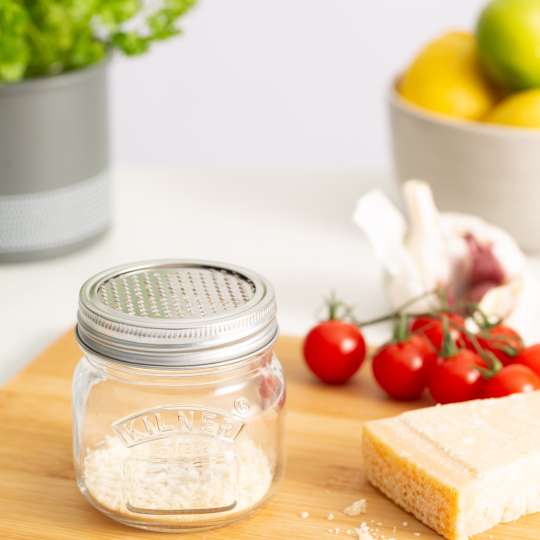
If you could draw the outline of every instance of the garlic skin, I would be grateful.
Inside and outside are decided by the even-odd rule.
[[[353,220],[365,234],[385,272],[385,283],[387,295],[392,306],[397,307],[427,291],[442,287],[458,292],[465,290],[473,262],[467,235],[471,235],[478,244],[489,250],[504,274],[504,282],[491,288],[482,296],[479,306],[490,317],[503,320],[517,330],[527,342],[538,341],[540,334],[537,322],[540,318],[539,285],[528,269],[526,258],[514,240],[507,232],[474,216],[457,213],[439,213],[428,184],[418,180],[411,180],[403,184],[403,194],[408,216],[408,221],[381,191],[375,190],[369,192],[358,201]],[[426,311],[437,307],[435,298],[427,298],[417,302],[409,309],[413,312]]]

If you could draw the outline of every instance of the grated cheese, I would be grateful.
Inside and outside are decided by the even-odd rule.
[[[141,513],[152,514],[152,510],[169,513],[158,518],[177,522],[207,519],[204,514],[178,513],[174,511],[226,508],[220,515],[241,512],[255,505],[264,498],[271,486],[272,472],[270,463],[264,452],[247,436],[240,436],[234,444],[215,438],[203,437],[199,435],[184,435],[180,437],[162,439],[128,448],[116,437],[109,436],[97,447],[87,453],[83,465],[83,479],[91,497],[112,512],[132,516]]]
[[[357,516],[362,513],[367,513],[367,503],[366,499],[360,499],[355,501],[350,505],[343,510],[343,513],[347,515],[352,517]]]
[[[359,527],[355,529],[356,535],[357,533],[358,540],[376,540],[372,534],[371,533],[369,526],[365,523],[361,523]]]

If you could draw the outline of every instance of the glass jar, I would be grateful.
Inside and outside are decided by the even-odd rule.
[[[271,286],[255,273],[233,266],[195,261],[161,261],[113,268],[85,282],[80,293],[77,336],[85,355],[75,370],[73,386],[74,458],[78,487],[91,504],[113,519],[132,526],[159,531],[199,530],[223,525],[249,515],[269,497],[283,472],[283,413],[285,386],[281,366],[271,349],[277,335],[275,299]]]

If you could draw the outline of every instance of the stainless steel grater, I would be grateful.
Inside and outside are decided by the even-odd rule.
[[[276,304],[273,289],[266,280],[254,272],[227,264],[189,260],[169,260],[125,265],[108,270],[88,280],[83,286],[80,293],[77,333],[82,346],[93,352],[118,360],[135,364],[175,367],[185,367],[223,362],[253,354],[269,345],[277,337]]]

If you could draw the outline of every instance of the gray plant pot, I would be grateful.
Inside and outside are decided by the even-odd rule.
[[[88,244],[103,234],[109,227],[111,214],[109,168],[107,61],[85,70],[47,78],[31,80],[11,85],[0,86],[0,262],[30,260],[63,254]]]

